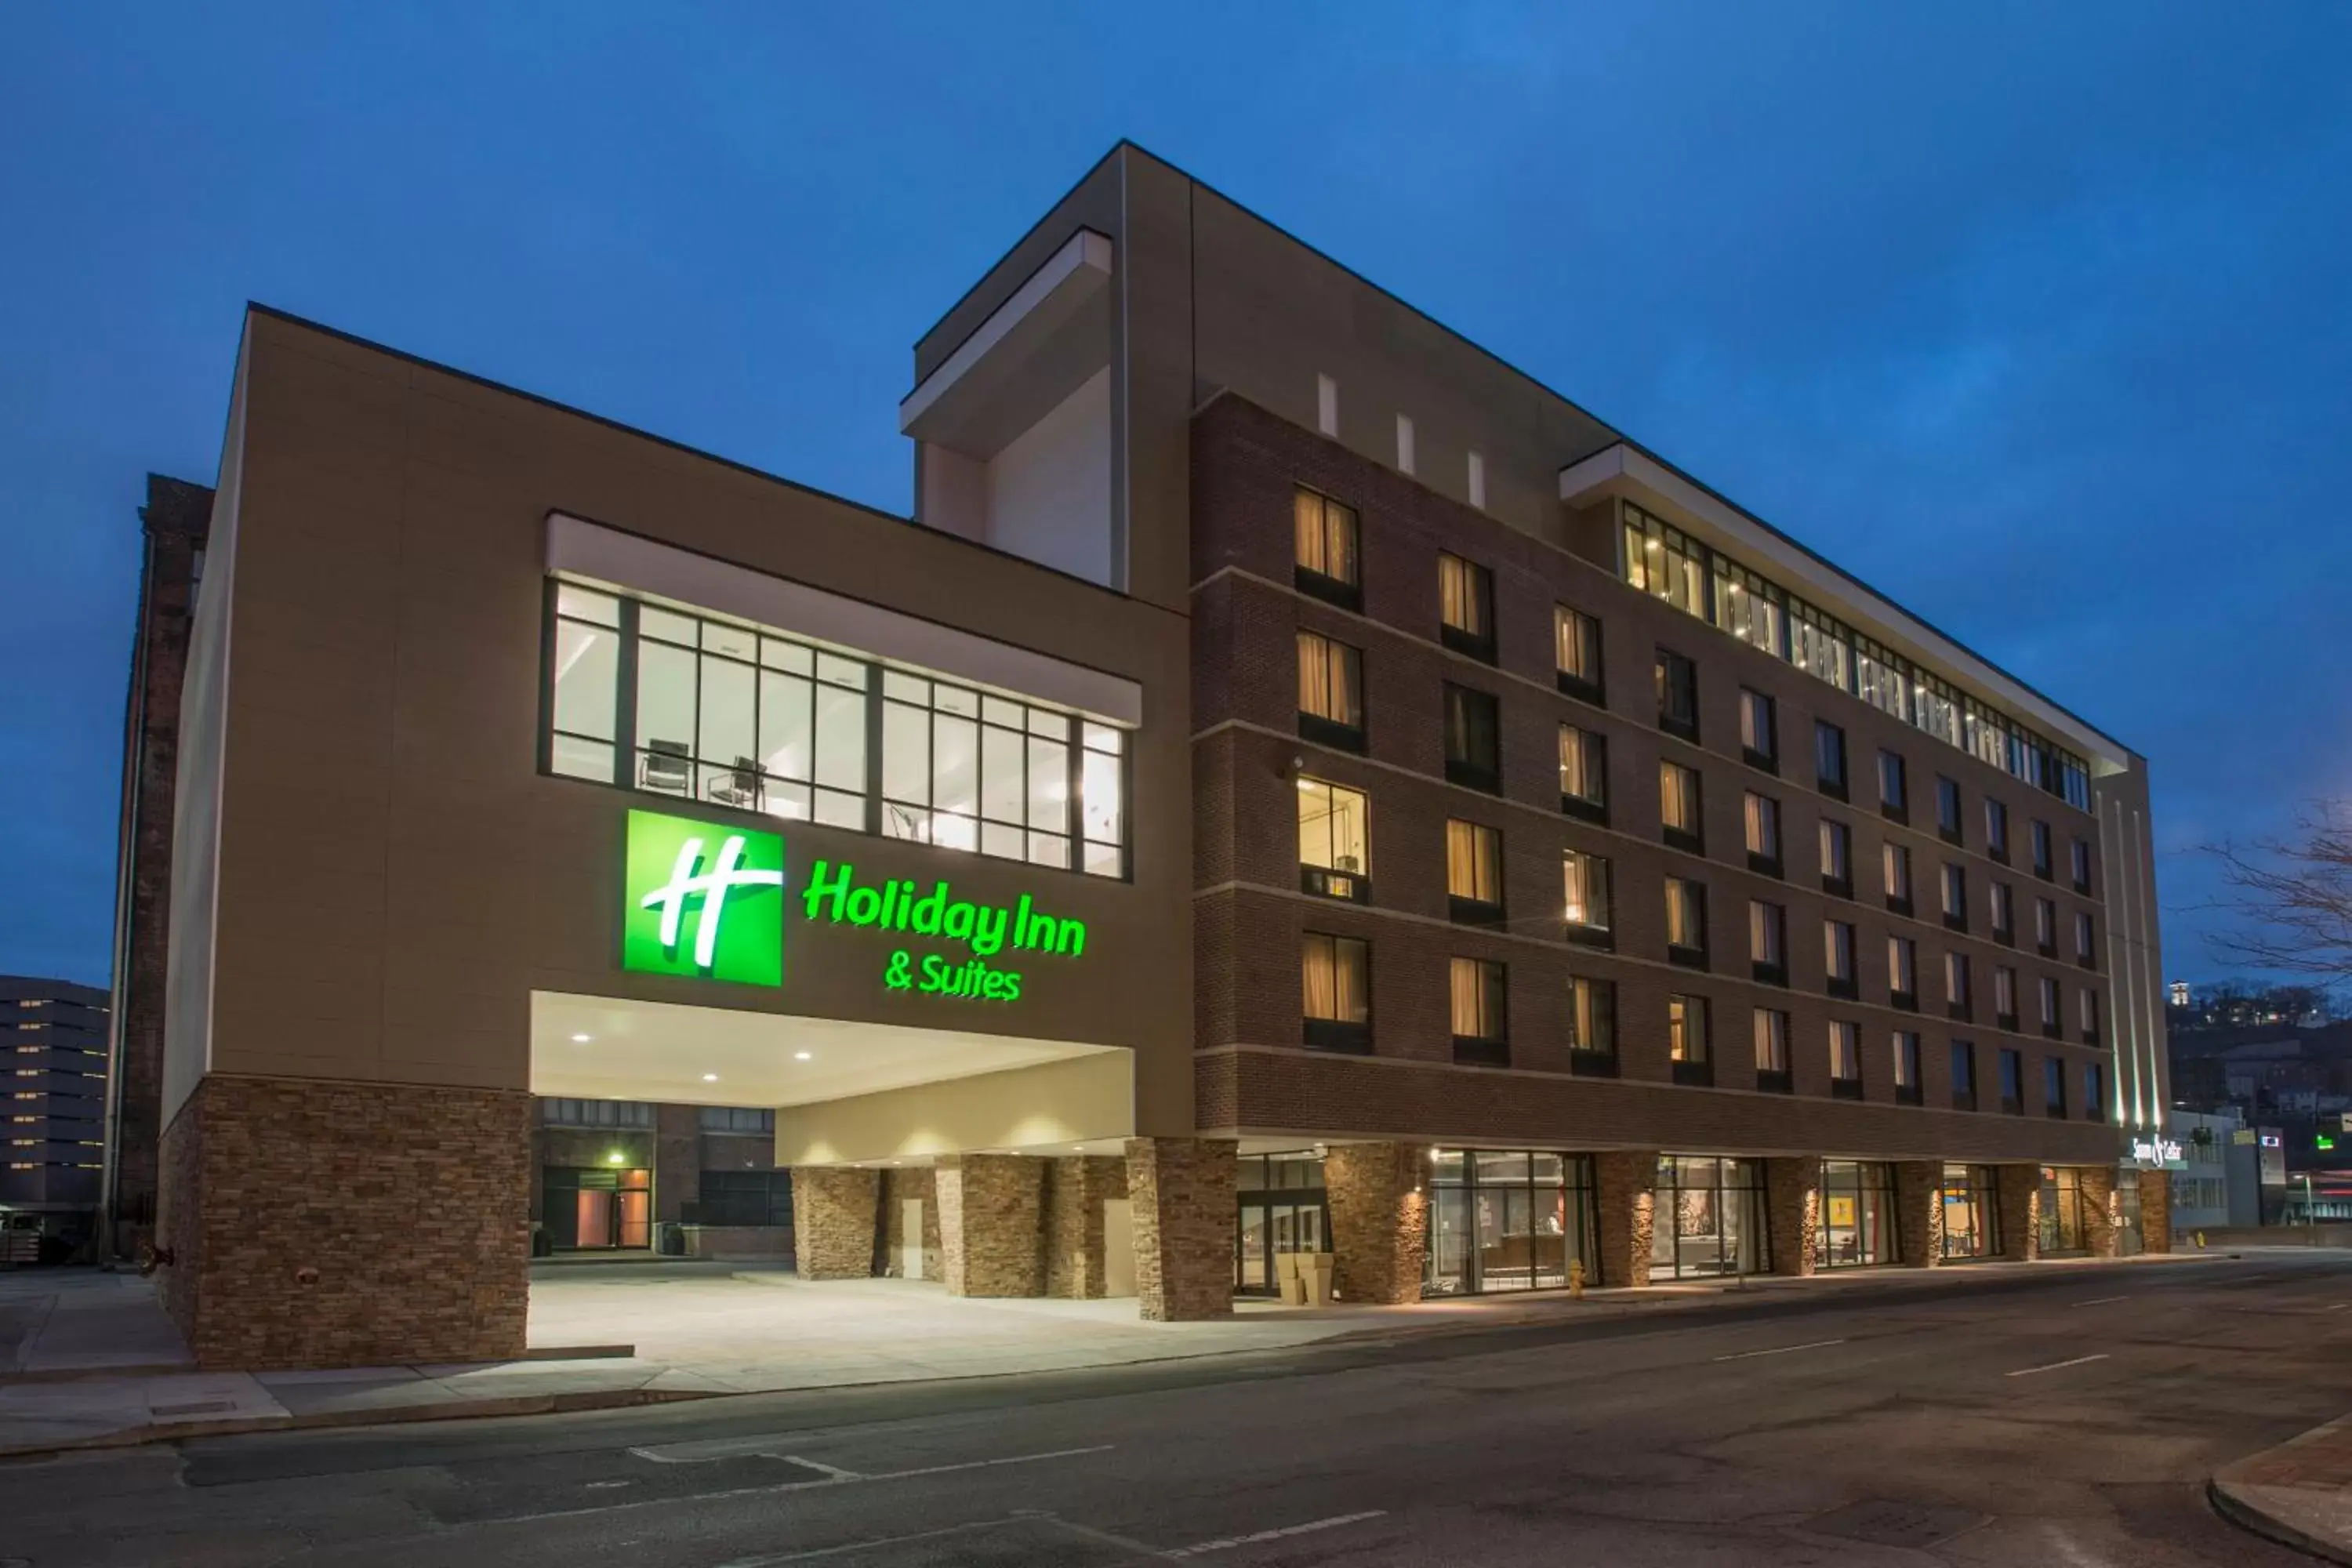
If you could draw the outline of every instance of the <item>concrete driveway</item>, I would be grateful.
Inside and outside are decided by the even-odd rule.
[[[746,1392],[1092,1367],[1239,1351],[1289,1348],[1360,1329],[1364,1322],[1346,1316],[1251,1311],[1228,1321],[1182,1323],[1142,1322],[1133,1299],[1091,1300],[958,1298],[938,1282],[880,1279],[807,1283],[784,1271],[698,1272],[656,1265],[534,1269],[528,1340],[535,1357],[604,1346],[631,1345],[635,1362],[667,1367],[664,1387],[719,1392]]]

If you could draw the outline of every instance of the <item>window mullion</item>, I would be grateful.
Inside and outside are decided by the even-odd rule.
[[[619,599],[616,659],[614,735],[615,763],[619,775],[614,782],[635,788],[637,776],[636,742],[636,718],[639,662],[639,607],[637,600],[625,596]]]
[[[864,665],[865,733],[866,759],[864,811],[866,833],[879,837],[883,831],[883,737],[884,697],[882,691],[883,670],[877,664]]]

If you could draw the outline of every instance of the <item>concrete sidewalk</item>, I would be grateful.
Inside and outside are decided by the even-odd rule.
[[[2333,1563],[2352,1565],[2352,1416],[2346,1416],[2305,1433],[2285,1444],[2240,1460],[2219,1472],[2209,1484],[2209,1494],[2219,1512],[2256,1533]]]
[[[1579,1300],[1563,1291],[1434,1300],[1408,1306],[1289,1309],[1272,1302],[1242,1301],[1230,1321],[1155,1324],[1137,1319],[1133,1301],[953,1298],[937,1282],[872,1279],[810,1283],[779,1271],[609,1268],[534,1272],[527,1358],[500,1363],[254,1373],[194,1372],[145,1279],[90,1272],[0,1279],[0,1326],[13,1310],[19,1327],[15,1359],[0,1362],[0,1456],[245,1431],[575,1410],[723,1395],[1072,1370],[1288,1349],[1340,1339],[1476,1331],[1520,1324],[1591,1322],[1793,1295],[1894,1303],[1971,1284],[2164,1262],[2162,1258],[1977,1264],[1924,1271],[1872,1270],[1593,1291]]]

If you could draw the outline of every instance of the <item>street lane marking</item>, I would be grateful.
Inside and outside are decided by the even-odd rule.
[[[773,1564],[803,1562],[867,1551],[873,1548],[907,1543],[1003,1528],[1007,1521],[991,1519],[906,1534],[850,1542],[823,1548],[730,1560],[718,1568],[767,1568]]]
[[[1828,1340],[1715,1356],[1710,1359],[1717,1363],[1784,1353],[1799,1351],[1832,1346],[1848,1342],[1844,1338]]]
[[[1168,1551],[1164,1556],[1180,1559],[1200,1556],[1240,1547],[1295,1537],[1383,1517],[1386,1511],[1375,1510],[1356,1512],[1236,1536],[1221,1538]]]
[[[836,1481],[851,1481],[867,1479],[859,1473],[795,1455],[778,1455],[773,1457],[817,1471]]]
[[[2084,1364],[2109,1358],[2107,1352],[2092,1354],[2038,1366],[2012,1371],[2005,1373],[2007,1377],[2018,1377]]]
[[[2118,1301],[2129,1299],[2128,1295],[2117,1295],[2102,1298],[2092,1299],[2073,1303],[2072,1306],[2077,1308]]]

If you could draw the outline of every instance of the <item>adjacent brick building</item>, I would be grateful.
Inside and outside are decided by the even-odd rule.
[[[1538,384],[1166,164],[1122,143],[919,339],[899,426],[915,444],[915,517],[891,518],[264,310],[248,318],[182,708],[163,1089],[167,1297],[211,1360],[458,1359],[515,1351],[527,1214],[616,1245],[711,1196],[705,1107],[769,1107],[804,1274],[935,1276],[963,1294],[1135,1295],[1146,1318],[1188,1318],[1328,1276],[1352,1300],[2125,1247],[2137,1233],[2122,1138],[2166,1104],[2145,763],[2126,747]],[[469,1224],[405,1239],[435,1262],[426,1283],[362,1256],[373,1228],[317,1224],[342,1191],[362,1215],[383,1191],[370,1142],[424,1121],[402,1179],[463,1163]],[[646,1106],[642,1127],[530,1121],[527,1092],[551,1104]],[[247,1237],[303,1237],[308,1263],[276,1271]]]

